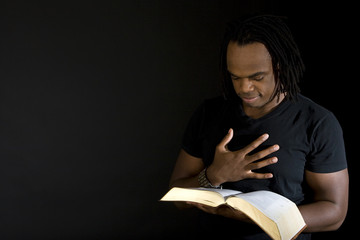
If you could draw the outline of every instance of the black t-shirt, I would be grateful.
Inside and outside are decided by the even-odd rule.
[[[333,113],[300,94],[297,101],[283,101],[270,113],[258,119],[253,119],[245,115],[240,102],[229,102],[222,97],[218,97],[206,100],[199,106],[191,118],[185,131],[182,144],[182,148],[191,155],[203,159],[205,166],[209,166],[213,160],[216,146],[224,137],[230,128],[234,128],[234,136],[228,146],[229,150],[235,151],[246,146],[265,132],[269,134],[269,138],[254,151],[258,151],[272,145],[276,144],[280,145],[280,150],[266,157],[274,156],[278,157],[278,162],[258,170],[258,172],[269,172],[273,174],[273,179],[247,179],[236,182],[224,183],[222,187],[247,192],[257,190],[269,190],[280,194],[290,199],[299,205],[305,200],[304,185],[304,170],[319,173],[329,173],[344,170],[347,166],[344,143],[341,126]]]

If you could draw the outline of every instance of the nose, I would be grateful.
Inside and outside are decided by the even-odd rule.
[[[243,93],[247,93],[252,91],[254,90],[254,86],[252,81],[251,80],[247,78],[242,78],[244,79],[238,79],[240,80],[233,81],[235,91],[239,93],[239,92]]]

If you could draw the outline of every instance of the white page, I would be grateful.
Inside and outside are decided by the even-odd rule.
[[[276,222],[286,210],[287,209],[291,206],[295,205],[293,202],[286,198],[282,196],[272,192],[268,191],[254,191],[256,192],[251,192],[247,193],[239,194],[237,196],[247,201],[251,204],[257,208],[267,216],[272,219]]]

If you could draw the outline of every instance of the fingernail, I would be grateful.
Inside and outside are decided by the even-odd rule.
[[[269,138],[269,134],[264,134],[263,136],[263,140],[265,140]]]
[[[279,150],[279,145],[274,145],[273,148],[275,150]]]
[[[275,157],[272,159],[271,160],[272,163],[275,163],[279,160]]]

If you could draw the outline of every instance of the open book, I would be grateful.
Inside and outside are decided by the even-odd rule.
[[[231,207],[244,213],[269,235],[272,239],[279,240],[285,240],[294,239],[307,227],[300,212],[295,203],[283,196],[273,192],[263,190],[245,193],[238,191],[226,189],[198,188],[184,188],[174,187],[159,200],[164,201],[184,201],[195,202],[214,207],[226,204]]]

